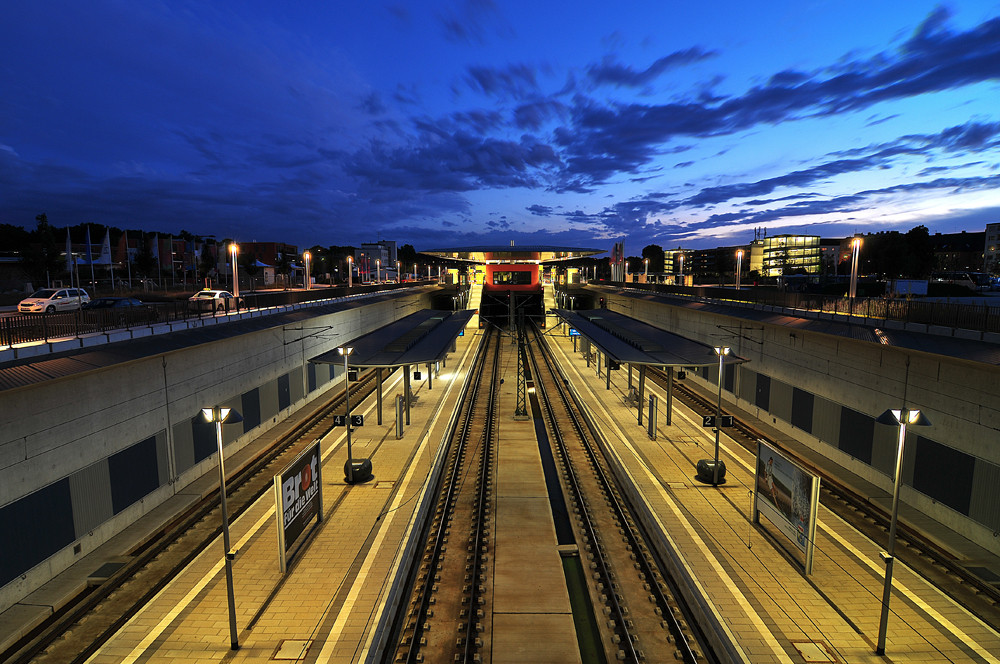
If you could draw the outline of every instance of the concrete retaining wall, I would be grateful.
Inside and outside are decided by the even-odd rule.
[[[0,393],[0,541],[6,542],[0,566],[0,612],[8,607],[204,474],[217,466],[215,429],[200,416],[200,408],[223,404],[238,409],[245,422],[223,425],[227,455],[236,451],[318,395],[344,372],[333,365],[311,365],[307,360],[429,305],[426,296],[414,295],[382,301],[259,331],[169,352]]]
[[[714,345],[726,345],[751,362],[732,370],[736,374],[724,382],[724,397],[769,423],[798,441],[890,493],[898,429],[874,423],[874,418],[889,408],[918,408],[926,414],[934,426],[908,428],[904,456],[902,500],[988,549],[996,547],[1000,521],[1000,367],[805,330],[791,325],[762,324],[716,313],[612,294],[607,296],[609,308],[686,337]],[[714,388],[718,379],[716,368],[692,372]]]

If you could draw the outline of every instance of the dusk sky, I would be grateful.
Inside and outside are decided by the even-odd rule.
[[[832,237],[925,225],[933,232],[975,231],[1000,220],[1000,1],[973,0],[946,4],[917,0],[814,0],[754,2],[541,2],[474,0],[446,2],[4,0],[0,16],[0,222],[32,229],[40,212],[56,227],[83,223],[313,246],[395,240],[420,250],[481,244],[550,244],[608,249],[622,237],[631,256],[647,245],[696,248],[749,243],[756,229]]]

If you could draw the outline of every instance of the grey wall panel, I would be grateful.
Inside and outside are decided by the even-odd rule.
[[[753,403],[765,411],[769,411],[770,397],[770,377],[764,374],[758,373],[756,377],[756,383],[755,394]]]
[[[278,395],[277,378],[260,386],[259,391],[261,421],[266,421],[276,416],[279,410],[278,405]]]
[[[156,437],[149,437],[107,458],[113,511],[116,515],[160,486],[158,480],[160,474],[157,465]]]
[[[80,538],[113,515],[110,485],[110,475],[106,458],[69,476],[70,495],[73,507],[72,511],[75,534],[75,538]]]
[[[286,373],[278,377],[277,381],[278,389],[278,405],[280,410],[283,410],[291,405],[290,381],[289,374]]]
[[[4,533],[4,553],[0,558],[0,585],[4,585],[69,544],[75,539],[72,504],[68,477],[40,489],[0,509],[0,533]],[[16,539],[18,546],[7,545]]]
[[[236,440],[245,433],[243,421],[233,424],[223,423],[223,444],[227,445]],[[242,406],[242,394],[229,399],[220,405],[232,409],[239,411]],[[213,453],[217,448],[217,436],[213,425]]]
[[[318,386],[317,375],[317,365],[311,363],[306,364],[307,376],[307,388],[310,393],[316,390]]]
[[[757,372],[744,366],[739,367],[740,377],[738,383],[739,392],[738,394],[739,398],[751,404],[755,403],[755,399],[757,379]]]
[[[838,448],[847,454],[867,464],[871,464],[874,430],[875,424],[873,418],[847,407],[841,407],[841,414],[839,431]]]
[[[894,472],[896,451],[898,440],[898,427],[891,426],[875,423],[873,427],[873,444],[870,465],[891,478]],[[909,456],[912,460],[912,447],[914,440],[913,435],[908,435],[906,445],[910,447]],[[910,471],[904,470],[901,475],[906,483],[910,483],[912,465]]]
[[[256,387],[243,393],[240,398],[241,406],[241,412],[243,419],[243,428],[244,432],[248,432],[260,425],[261,421],[259,391]]]
[[[182,473],[193,466],[196,460],[194,440],[192,428],[192,420],[189,418],[173,425],[173,432],[175,463],[176,471],[178,474]]]
[[[1000,531],[1000,466],[978,458],[975,468],[970,503],[969,516],[979,522],[984,524],[995,532]]]
[[[825,443],[836,447],[839,439],[840,415],[840,405],[821,397],[814,396],[813,409],[813,429],[812,434]]]
[[[809,392],[797,388],[793,388],[791,423],[794,426],[808,433],[812,432],[813,426],[814,404],[814,396]]]
[[[965,515],[969,514],[976,458],[963,452],[918,435],[915,442],[915,454],[912,484],[913,488]]]
[[[303,371],[301,367],[293,368],[289,373],[289,383],[291,402],[296,403],[305,397],[303,385]]]
[[[166,484],[170,481],[169,472],[169,450],[167,433],[164,429],[156,434],[156,448],[157,464],[159,472],[159,486]]]
[[[768,409],[772,416],[776,417],[786,422],[791,422],[793,391],[792,386],[784,382],[772,378],[770,382],[770,405]]]

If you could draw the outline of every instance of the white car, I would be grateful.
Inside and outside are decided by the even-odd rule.
[[[18,308],[19,313],[53,313],[59,311],[75,310],[80,309],[83,304],[90,302],[89,294],[83,289],[71,288],[45,288],[37,291],[19,303]]]
[[[231,311],[235,310],[239,307],[245,307],[245,301],[241,298],[237,298],[227,291],[205,289],[188,298],[190,302],[197,303],[201,307],[205,309],[210,309],[214,311]]]

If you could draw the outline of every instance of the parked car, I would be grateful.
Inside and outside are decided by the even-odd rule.
[[[114,315],[117,322],[127,322],[131,323],[156,321],[159,317],[158,310],[134,297],[100,297],[82,306],[83,311],[106,312]]]
[[[189,301],[204,309],[209,309],[213,311],[231,311],[245,306],[244,298],[237,298],[227,291],[205,289],[189,297]]]
[[[76,310],[90,301],[89,295],[84,289],[70,288],[45,288],[37,291],[19,303],[18,308],[19,313],[52,313],[60,311]]]

